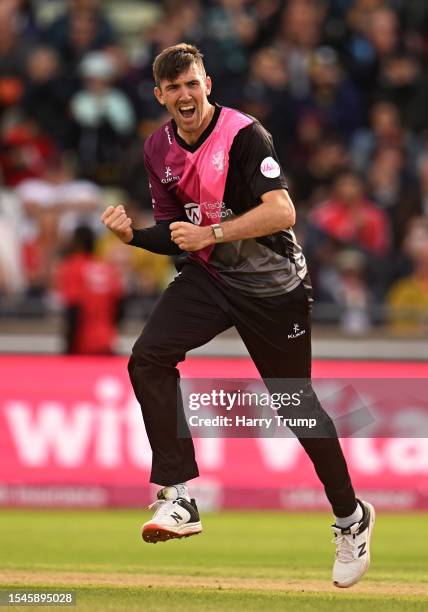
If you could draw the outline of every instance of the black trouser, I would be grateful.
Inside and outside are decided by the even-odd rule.
[[[141,335],[135,344],[129,364],[130,377],[137,398],[140,403],[149,441],[153,452],[151,482],[165,486],[187,481],[199,475],[192,439],[177,437],[177,384],[179,373],[176,367],[177,363],[184,360],[186,352],[206,343],[223,331],[234,325],[246,346],[262,378],[311,379],[310,290],[302,283],[290,293],[268,298],[247,296],[230,288],[225,288],[210,277],[207,272],[195,264],[188,264],[165,291],[153,311]],[[299,437],[299,441],[312,461],[336,516],[342,517],[350,515],[355,510],[356,500],[344,457],[337,436],[333,434],[325,437]],[[318,411],[329,421],[334,432],[334,427],[314,395]],[[291,340],[287,337],[296,329],[306,332]]]

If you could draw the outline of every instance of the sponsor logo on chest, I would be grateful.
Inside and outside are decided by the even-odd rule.
[[[197,225],[201,225],[204,215],[210,223],[218,222],[227,218],[234,216],[233,211],[229,208],[227,208],[224,202],[216,201],[214,202],[202,202],[201,204],[195,203],[186,203],[184,207],[186,215],[191,222]]]
[[[200,207],[199,204],[195,203],[186,203],[184,206],[185,211],[187,216],[192,223],[196,225],[200,225],[202,221],[202,212]]]

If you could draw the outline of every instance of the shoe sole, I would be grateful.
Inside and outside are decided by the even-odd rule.
[[[201,523],[186,527],[181,531],[175,531],[166,529],[160,525],[152,524],[143,527],[142,532],[142,537],[145,542],[150,543],[164,542],[173,539],[177,539],[186,538],[195,535],[197,535],[202,532],[202,528]]]
[[[341,584],[336,581],[333,582],[334,586],[338,588],[348,588],[352,586],[358,582],[362,578],[369,568],[370,564],[370,545],[372,534],[373,528],[375,521],[376,515],[374,507],[368,502],[364,502],[365,506],[367,506],[370,510],[370,519],[368,527],[367,550],[367,563],[365,568],[361,575],[357,578],[351,583],[345,585]]]

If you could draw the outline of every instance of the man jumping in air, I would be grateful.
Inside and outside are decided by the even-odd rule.
[[[257,120],[233,109],[210,104],[211,78],[206,75],[201,53],[192,45],[180,44],[166,49],[156,57],[153,67],[156,97],[173,118],[153,133],[144,144],[145,162],[149,177],[156,225],[146,229],[135,229],[123,206],[106,208],[102,217],[103,223],[125,243],[166,255],[189,253],[181,272],[164,292],[133,348],[129,366],[130,379],[141,408],[153,455],[151,481],[163,487],[158,493],[153,519],[144,524],[142,533],[145,541],[154,542],[200,533],[202,528],[195,500],[190,497],[187,482],[199,475],[192,439],[177,436],[177,426],[182,408],[177,400],[178,362],[183,361],[187,352],[204,344],[231,326],[235,326],[263,379],[311,379],[311,287],[304,256],[293,232],[295,213],[270,135]],[[313,463],[335,516],[334,535],[337,548],[332,580],[337,587],[349,587],[358,581],[368,568],[370,560],[370,541],[375,515],[372,505],[356,499],[345,460],[332,422],[323,410],[309,383],[305,402],[325,425],[324,435],[308,437],[296,435]],[[306,333],[293,334],[296,325]]]

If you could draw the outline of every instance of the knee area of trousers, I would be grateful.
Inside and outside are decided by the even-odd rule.
[[[182,358],[173,352],[166,350],[166,348],[158,345],[153,345],[147,342],[142,342],[140,338],[134,346],[132,350],[132,355],[128,364],[128,368],[130,375],[136,368],[150,369],[154,367],[175,367],[180,359]]]

